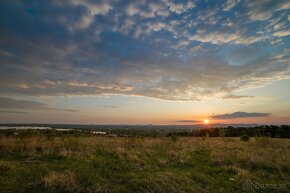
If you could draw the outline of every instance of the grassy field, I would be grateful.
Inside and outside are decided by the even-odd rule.
[[[0,136],[0,193],[21,192],[114,192],[207,192],[211,193],[218,192],[288,192],[290,183],[290,139],[251,138],[249,142],[243,142],[238,138],[223,138],[219,137],[213,138],[186,137],[174,138],[158,137],[154,138],[148,137],[126,137],[86,136],[75,137],[71,136],[56,137],[38,136],[21,137],[13,136]]]

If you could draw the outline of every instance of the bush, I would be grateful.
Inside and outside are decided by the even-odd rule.
[[[242,134],[244,135],[240,136],[240,140],[242,141],[246,141],[245,142],[250,140],[250,137],[246,134]]]
[[[170,136],[172,137],[170,137],[173,142],[176,142],[178,139],[176,135],[174,134],[172,135]]]
[[[5,136],[8,137],[14,134],[14,130],[10,129],[5,132]]]

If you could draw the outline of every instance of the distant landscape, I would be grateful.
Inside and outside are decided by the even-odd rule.
[[[85,125],[63,124],[0,124],[0,133],[4,134],[4,133],[13,135],[13,134],[17,133],[17,135],[22,134],[26,135],[38,133],[47,134],[57,132],[55,133],[72,134],[80,134],[78,135],[90,134],[122,136],[149,136],[153,137],[162,136],[168,136],[172,135],[181,136],[186,136],[203,137],[208,135],[208,137],[240,137],[243,133],[248,135],[252,137],[259,137],[290,138],[290,125],[269,125],[247,124],[236,124],[228,125],[230,124],[194,125],[122,125]]]
[[[31,126],[25,125],[21,127],[17,124],[9,127],[0,126],[0,188],[2,192],[27,193],[48,192],[52,193],[71,192],[158,192],[264,192],[288,192],[290,184],[290,158],[289,153],[290,143],[289,136],[290,126],[265,126],[237,127],[229,126],[225,127],[187,128],[168,126],[129,126],[50,125],[36,125]]]

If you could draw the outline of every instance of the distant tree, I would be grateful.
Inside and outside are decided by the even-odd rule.
[[[240,140],[243,141],[247,142],[248,140],[249,142],[250,138],[247,134],[244,134],[240,136]]]
[[[276,137],[279,138],[285,138],[286,137],[286,133],[284,129],[282,129],[280,128],[276,130]]]
[[[8,129],[7,131],[6,129],[5,136],[8,137],[14,134],[14,130],[12,129]]]

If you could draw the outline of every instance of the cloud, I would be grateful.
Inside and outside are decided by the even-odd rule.
[[[217,32],[213,32],[215,33],[205,34],[197,34],[189,37],[189,40],[194,41],[192,40],[206,43],[219,44],[227,44],[231,43],[236,44],[242,44],[247,45],[266,40],[268,37],[262,35],[244,36],[242,34],[234,33],[229,34],[225,33]]]
[[[198,100],[205,96],[212,96],[216,93],[226,93],[245,87],[250,87],[256,84],[261,85],[262,81],[272,80],[276,75],[280,77],[286,76],[289,65],[284,65],[286,63],[276,64],[274,69],[272,64],[266,61],[266,58],[258,63],[245,66],[233,66],[224,61],[219,58],[213,58],[209,56],[205,58],[194,58],[182,66],[176,65],[182,62],[176,57],[168,56],[168,58],[160,60],[160,64],[167,64],[165,65],[158,65],[152,64],[157,55],[150,55],[142,60],[120,62],[119,65],[123,67],[114,73],[111,67],[100,65],[93,68],[82,66],[62,66],[66,69],[58,68],[61,66],[53,66],[46,68],[32,68],[28,71],[20,71],[16,68],[14,77],[8,76],[4,71],[0,72],[0,85],[2,94],[13,94],[64,96],[91,95],[121,94],[126,95],[135,95],[170,100]],[[48,79],[43,75],[48,74],[54,75]],[[77,79],[81,74],[87,79]],[[25,87],[23,87],[23,81],[25,77]],[[57,80],[60,76],[63,80]],[[67,64],[64,60],[62,64]],[[37,69],[37,72],[31,70]]]
[[[249,10],[248,14],[251,20],[258,21],[263,21],[271,18],[274,13],[274,12],[284,10],[286,10],[290,8],[290,4],[289,1],[283,0],[271,1],[273,0],[261,0],[257,1],[248,0],[246,3],[249,9]]]
[[[273,36],[280,37],[289,36],[290,34],[290,29],[288,30],[281,30],[274,33]]]
[[[79,7],[79,10],[87,10],[85,11],[80,11],[81,14],[78,15],[76,11],[74,12],[77,14],[74,14],[75,19],[74,20],[76,21],[72,21],[72,23],[68,25],[69,30],[83,30],[89,28],[91,24],[95,21],[95,16],[98,15],[107,15],[113,8],[108,1],[99,1],[93,2],[89,0],[74,0],[70,1],[67,1],[70,3],[64,2],[66,1],[60,2],[59,1],[59,5],[70,7],[70,6]],[[65,16],[58,18],[59,20],[65,24],[67,24],[70,19]]]
[[[208,8],[210,9],[203,10],[197,13],[195,20],[191,24],[192,26],[205,27],[205,31],[207,29],[207,25],[216,25],[222,18],[223,17],[218,14],[219,12],[220,11],[216,8]],[[201,29],[197,30],[200,31],[200,30]],[[202,31],[204,31],[203,29]]]
[[[229,94],[231,95],[227,95],[222,98],[225,99],[245,99],[256,98],[253,96],[239,95],[235,95]]]
[[[178,120],[175,122],[184,123],[195,123],[200,122],[202,121],[190,120]]]
[[[274,32],[265,29],[272,21],[258,21],[257,25],[248,21],[248,11],[261,12],[274,9],[275,14],[271,17],[276,20],[270,28],[286,20],[286,4],[272,2],[274,7],[259,8],[258,4],[264,3],[257,0],[255,5],[239,2],[234,9],[229,9],[227,13],[221,11],[220,2],[214,2],[205,7],[198,4],[165,0],[159,1],[100,1],[78,0],[57,2],[51,1],[27,3],[25,0],[17,5],[5,0],[0,2],[0,95],[5,96],[17,96],[21,97],[40,96],[95,96],[118,95],[141,96],[165,100],[175,100],[188,101],[201,100],[206,97],[224,96],[238,90],[260,86],[271,81],[289,78],[289,54],[280,59],[272,56],[281,54],[281,44],[288,45],[284,28]],[[34,104],[35,108],[48,108],[47,104]],[[30,7],[29,12],[24,7]]]
[[[126,13],[130,16],[132,16],[138,13],[140,10],[138,7],[138,5],[134,4],[129,4],[127,8],[126,9]]]
[[[97,15],[99,14],[104,15],[108,13],[113,8],[108,1],[98,1],[93,3],[92,1],[86,0],[73,0],[69,2],[73,4],[74,5],[79,6],[79,5],[83,6],[87,9],[88,9],[90,14],[93,15]]]
[[[283,1],[285,2],[282,1],[281,5],[280,3],[276,10],[278,11],[282,10],[286,10],[290,9],[290,2],[288,1]]]
[[[252,112],[254,113],[242,112],[233,112],[235,113],[227,114],[221,114],[210,116],[210,118],[215,119],[232,119],[241,118],[258,117],[263,117],[270,116],[270,114],[268,113],[260,113]]]
[[[45,105],[45,104],[37,102],[25,100],[20,100],[3,97],[0,97],[0,108],[11,109],[39,109],[44,107]]]
[[[78,110],[70,109],[65,109],[49,107],[47,104],[42,103],[28,100],[21,100],[10,98],[4,97],[0,97],[0,108],[3,109],[18,109],[37,110],[43,109],[48,110],[53,110],[69,112],[78,112]],[[25,113],[27,112],[13,111],[0,111],[3,112],[9,113],[7,112],[14,113]]]
[[[145,19],[152,18],[156,16],[166,17],[170,15],[170,13],[165,4],[161,2],[155,1],[157,2],[149,2],[145,3],[145,1],[137,1],[127,5],[126,10],[127,15],[131,16],[138,15],[142,18]]]
[[[6,111],[0,110],[0,113],[9,114],[27,114],[27,112],[17,111]]]
[[[172,48],[179,49],[177,48],[188,46],[186,45],[190,44],[190,42],[185,40],[180,41],[177,45],[172,46]]]
[[[195,6],[195,4],[194,3],[190,1],[184,4],[185,3],[174,3],[171,1],[167,0],[165,1],[168,6],[169,6],[169,10],[172,12],[177,13],[175,14],[180,14],[186,11],[194,8]]]
[[[163,23],[160,22],[156,23],[152,23],[148,24],[146,31],[148,35],[149,34],[153,31],[156,32],[161,30],[165,28],[167,26]]]
[[[46,108],[49,110],[58,110],[66,112],[79,112],[79,110],[73,109],[67,109],[53,108]]]
[[[263,0],[259,1],[248,1],[248,6],[250,10],[249,14],[250,18],[250,19],[255,20],[266,20],[270,18],[271,18],[272,14],[274,10],[270,6],[271,1],[267,0]]]
[[[262,41],[263,41],[268,37],[265,37],[261,35],[252,35],[254,36],[242,37],[240,38],[235,40],[234,43],[237,44],[243,44],[247,45]]]
[[[189,37],[189,40],[193,41],[193,40],[201,42],[209,42],[213,44],[222,44],[229,43],[241,37],[237,34],[228,34],[224,33],[214,32],[215,33],[205,34],[200,34],[194,35]]]
[[[192,52],[197,52],[202,49],[202,46],[198,45],[196,46],[194,46],[189,49],[191,53]]]
[[[226,4],[225,4],[223,9],[224,11],[228,11],[238,4],[240,1],[241,0],[227,0]]]

